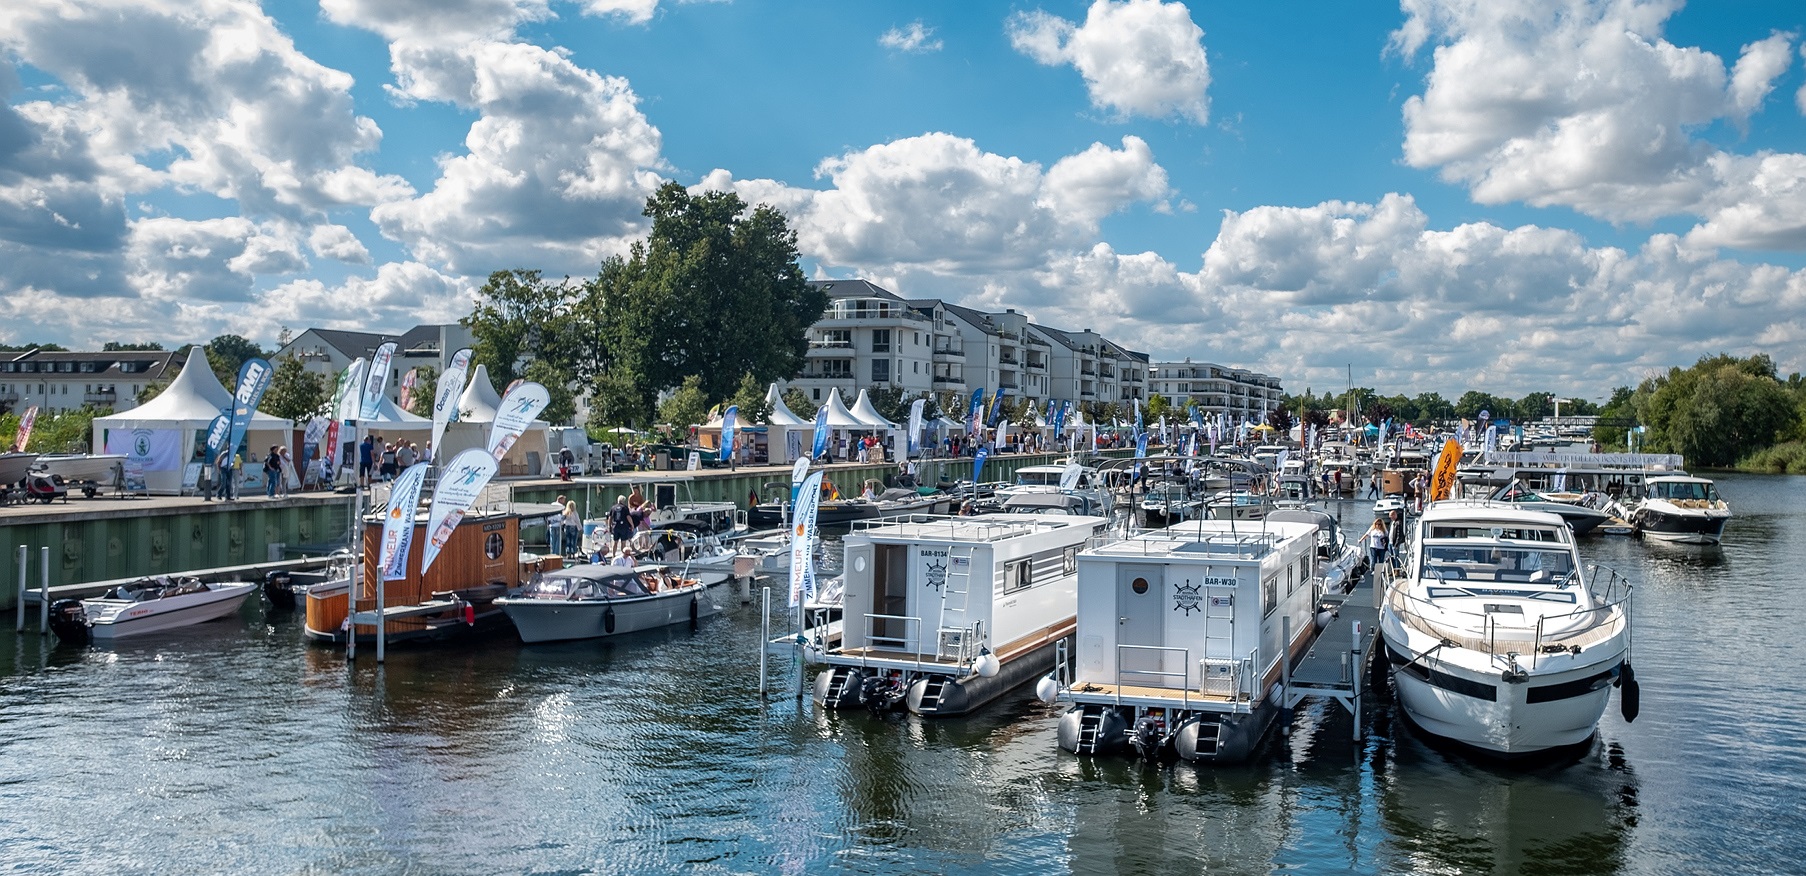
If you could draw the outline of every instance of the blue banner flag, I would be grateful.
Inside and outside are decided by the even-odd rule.
[[[728,461],[732,457],[736,425],[737,405],[730,405],[723,414],[722,435],[720,454],[720,461]]]
[[[824,404],[818,410],[815,421],[811,458],[824,461],[829,437],[828,414],[828,407]]]

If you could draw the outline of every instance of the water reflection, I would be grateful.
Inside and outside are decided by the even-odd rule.
[[[1384,779],[1378,783],[1380,812],[1389,837],[1380,855],[1390,868],[1420,872],[1559,873],[1609,874],[1622,871],[1639,801],[1636,778],[1620,746],[1596,742],[1579,761],[1528,766],[1500,763],[1432,747],[1409,732],[1392,737]]]

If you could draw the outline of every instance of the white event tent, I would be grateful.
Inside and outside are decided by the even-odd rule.
[[[215,375],[203,351],[197,346],[187,359],[181,372],[159,395],[144,404],[126,411],[93,419],[93,446],[97,452],[126,455],[128,467],[141,466],[149,493],[176,495],[182,491],[185,463],[199,460],[195,449],[205,441],[204,432],[221,413],[229,413],[234,398]],[[255,411],[244,440],[247,449],[261,454],[274,444],[292,448],[292,422]]]
[[[465,449],[487,447],[489,432],[502,400],[494,390],[484,365],[477,365],[472,371],[468,385],[457,402],[458,420],[447,427],[441,447],[432,449],[435,463],[447,462]],[[552,470],[548,444],[549,423],[535,419],[500,462],[499,475],[544,475]]]

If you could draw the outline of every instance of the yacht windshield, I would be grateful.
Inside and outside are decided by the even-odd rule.
[[[1430,545],[1425,548],[1423,563],[1425,577],[1435,577],[1445,581],[1468,580],[1507,582],[1556,583],[1563,581],[1573,572],[1572,558],[1566,551],[1515,547]]]
[[[1697,482],[1659,482],[1652,485],[1655,498],[1670,500],[1687,500],[1704,501],[1714,498],[1710,484]]]

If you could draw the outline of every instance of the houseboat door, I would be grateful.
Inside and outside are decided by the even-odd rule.
[[[1165,595],[1163,580],[1163,567],[1156,565],[1120,565],[1117,570],[1119,627],[1117,641],[1119,645],[1159,647],[1164,645],[1164,621]],[[1123,648],[1118,652],[1120,683],[1144,686],[1165,686],[1161,676],[1153,674],[1163,670],[1162,652],[1143,648]]]

